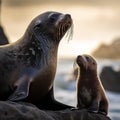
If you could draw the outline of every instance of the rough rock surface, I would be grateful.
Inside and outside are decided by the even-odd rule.
[[[38,108],[31,104],[27,103],[17,103],[5,101],[0,101],[0,120],[109,120],[111,119],[101,114],[90,113],[86,111],[88,110],[72,110],[72,111],[69,109],[61,111],[47,111],[38,109]]]

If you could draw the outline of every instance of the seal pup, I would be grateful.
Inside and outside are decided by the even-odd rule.
[[[69,108],[70,106],[60,103],[54,99],[54,92],[53,88],[55,73],[56,73],[57,59],[57,54],[59,43],[62,38],[65,34],[71,27],[73,22],[71,16],[68,14],[64,14],[56,12],[46,12],[42,14],[41,14],[34,19],[32,21],[28,27],[24,35],[19,40],[14,43],[0,47],[0,69],[1,67],[0,74],[0,100],[6,100],[8,97],[8,100],[13,101],[24,101],[29,102],[33,104],[42,109],[57,110],[66,109],[64,108]]]
[[[108,111],[108,100],[101,82],[98,76],[97,69],[97,63],[95,59],[89,55],[80,55],[76,57],[76,62],[78,66],[78,72],[76,88],[77,88],[77,108],[80,109],[86,108],[91,112],[97,113],[101,113],[107,115]]]

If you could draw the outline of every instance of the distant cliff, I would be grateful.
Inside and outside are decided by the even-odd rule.
[[[92,55],[98,58],[114,59],[120,59],[120,38],[116,39],[115,39],[112,43],[108,45],[104,44],[101,44],[96,50],[92,52]]]

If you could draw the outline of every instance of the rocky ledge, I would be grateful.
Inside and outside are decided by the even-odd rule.
[[[105,116],[101,114],[90,113],[86,110],[73,110],[71,111],[70,109],[59,111],[51,111],[41,110],[34,106],[34,105],[27,103],[17,103],[5,101],[0,101],[0,120],[110,120],[110,118]]]
[[[105,89],[111,91],[116,92],[120,92],[120,70],[115,70],[111,67],[113,66],[107,66],[103,67],[103,68],[100,74],[101,81]]]

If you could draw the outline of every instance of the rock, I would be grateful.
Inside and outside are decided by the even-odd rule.
[[[36,107],[33,105],[29,103],[20,103],[20,102],[18,103],[6,101],[0,101],[0,120],[110,120],[110,118],[101,114],[90,113],[86,110],[73,110],[71,111],[70,109],[59,111],[53,111],[41,110]]]
[[[96,51],[95,49],[92,53],[93,56],[99,58],[114,59],[120,59],[120,53],[119,55],[120,51],[120,38],[118,38],[114,40],[113,41],[112,43],[108,45],[106,44],[101,44],[97,49],[96,47]]]
[[[100,78],[102,83],[105,88],[106,89],[110,91],[116,92],[120,92],[120,71],[115,71],[112,67],[108,66],[107,66],[103,67],[103,68],[100,74]]]

